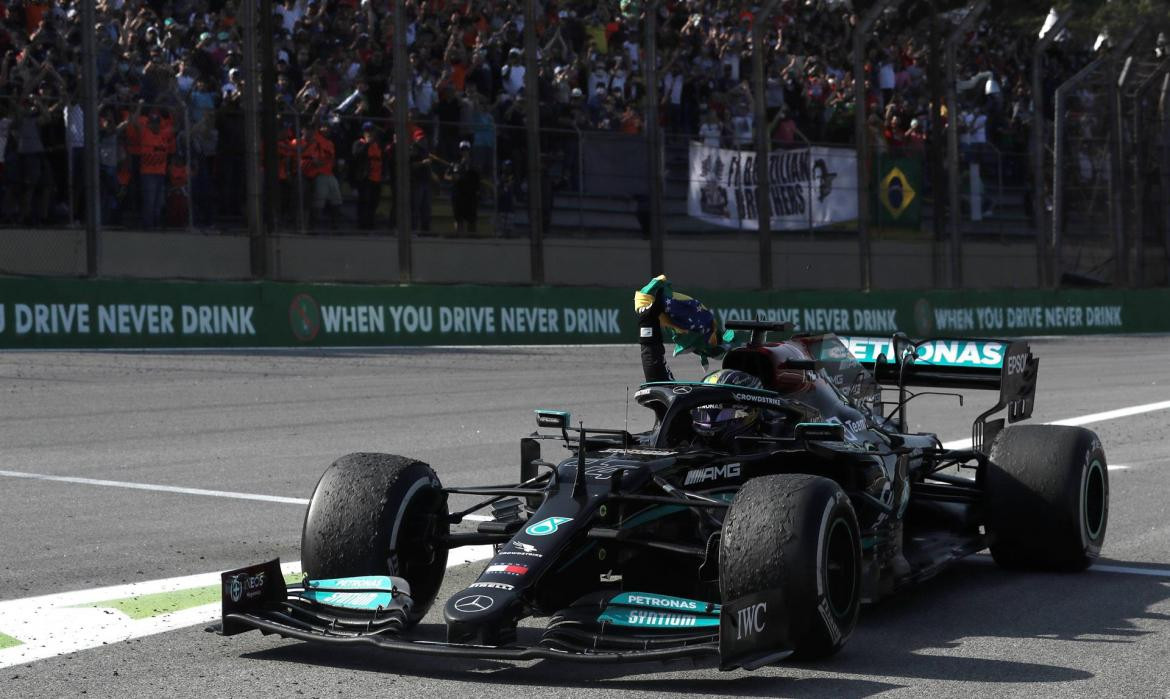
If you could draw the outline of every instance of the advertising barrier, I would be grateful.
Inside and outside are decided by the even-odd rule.
[[[633,343],[637,337],[630,290],[554,287],[441,286],[437,285],[383,286],[307,284],[0,279],[0,349],[41,348],[301,347],[324,346],[560,344]],[[803,331],[830,330],[843,334],[881,335],[901,330],[913,336],[994,337],[1153,332],[1170,332],[1170,290],[948,291],[830,292],[808,291],[735,292],[686,289],[712,307],[722,320],[757,319],[792,322]]]

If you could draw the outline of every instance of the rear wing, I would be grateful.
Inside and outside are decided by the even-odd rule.
[[[1007,409],[1006,422],[1012,423],[1032,417],[1039,360],[1033,356],[1026,341],[959,338],[933,338],[915,341],[900,333],[888,338],[866,337],[840,337],[847,349],[865,368],[869,369],[880,384],[898,386],[901,392],[908,386],[941,388],[994,390],[1000,393],[996,405],[976,418],[972,432],[972,448],[983,452],[1006,423],[1003,418],[988,423],[988,418],[1002,410]],[[904,409],[905,397],[899,396],[899,408]]]

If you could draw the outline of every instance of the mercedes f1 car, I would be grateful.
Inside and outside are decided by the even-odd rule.
[[[1024,341],[838,337],[830,334],[791,336],[790,326],[742,321],[727,327],[752,333],[750,342],[727,353],[722,366],[757,376],[763,387],[674,381],[643,384],[635,399],[655,415],[655,426],[645,434],[573,426],[566,412],[537,410],[537,426],[554,430],[520,439],[520,482],[492,487],[445,487],[428,464],[400,456],[364,453],[345,455],[325,470],[310,501],[302,530],[302,584],[285,586],[278,560],[223,573],[221,634],[252,631],[329,644],[367,645],[408,653],[500,659],[547,659],[616,662],[714,655],[722,668],[754,668],[789,657],[816,658],[832,655],[847,642],[863,605],[931,576],[958,559],[988,548],[997,563],[1008,568],[1084,570],[1100,552],[1108,517],[1108,474],[1104,452],[1096,435],[1079,427],[1015,425],[1031,415],[1039,363]],[[913,397],[940,389],[988,389],[998,393],[997,403],[974,421],[970,446],[946,449],[936,435],[908,431],[907,408]],[[451,549],[491,544],[495,553],[475,581],[442,602],[445,640],[420,622],[437,599]],[[694,413],[714,409],[759,415],[758,429],[727,444],[710,444],[695,432]],[[541,459],[541,440],[560,440],[572,455],[558,464]],[[449,495],[480,495],[481,503],[452,513]],[[490,507],[471,532],[451,528]],[[883,401],[882,386],[895,388],[894,400]],[[785,334],[782,341],[768,342],[768,332]],[[546,616],[543,627],[524,620]]]

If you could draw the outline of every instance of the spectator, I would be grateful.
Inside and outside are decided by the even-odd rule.
[[[446,176],[447,181],[451,183],[451,199],[456,233],[476,233],[481,182],[481,177],[471,158],[471,144],[467,141],[462,141],[459,145],[459,160],[451,166]]]
[[[159,227],[166,196],[166,181],[168,158],[175,150],[175,143],[173,131],[169,124],[164,126],[161,113],[156,109],[151,109],[147,117],[143,118],[141,114],[141,102],[134,113],[130,128],[135,131],[140,150],[140,190],[142,199],[141,208],[142,224],[145,229],[153,229]]]
[[[44,146],[41,135],[44,125],[48,123],[50,117],[44,105],[35,97],[25,97],[21,102],[11,127],[9,139],[15,143],[15,192],[19,202],[19,220],[24,225],[38,226],[44,217],[49,185],[52,180],[44,153]]]
[[[66,138],[68,166],[68,190],[71,194],[71,221],[81,221],[85,219],[86,198],[84,168],[85,139],[83,111],[80,102],[79,89],[75,86],[68,92],[68,102],[63,111],[63,115]]]
[[[215,208],[213,197],[213,182],[216,155],[219,149],[219,133],[216,127],[214,113],[209,110],[202,113],[201,118],[195,123],[190,132],[191,148],[191,190],[194,219],[194,223],[197,227],[206,228],[212,225]]]
[[[522,62],[522,51],[518,48],[513,48],[509,50],[507,63],[501,69],[501,77],[503,84],[503,90],[512,97],[516,97],[525,85],[525,77],[526,69]]]
[[[724,138],[724,132],[723,127],[715,110],[711,109],[706,109],[704,113],[704,120],[699,132],[700,139],[704,146],[711,148],[717,148],[721,146]]]
[[[432,167],[432,156],[422,133],[417,131],[412,137],[409,155],[411,178],[411,227],[413,231],[430,232],[432,204],[431,185],[435,177]]]
[[[358,194],[357,208],[359,229],[369,230],[375,227],[376,212],[380,201],[383,175],[383,146],[378,140],[376,131],[372,122],[367,121],[362,124],[362,134],[352,147],[352,162],[354,178]]]
[[[119,167],[125,163],[127,157],[118,127],[113,118],[112,114],[107,111],[99,115],[99,149],[98,153],[100,206],[100,221],[102,225],[120,224],[121,200],[124,193],[118,178]]]
[[[319,228],[328,219],[330,228],[337,228],[337,216],[342,203],[340,188],[335,174],[336,152],[334,143],[328,137],[324,128],[307,127],[303,133],[305,144],[302,150],[302,169],[306,174],[306,178],[312,180],[311,219],[313,228]]]

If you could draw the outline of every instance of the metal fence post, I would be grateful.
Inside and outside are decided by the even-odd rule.
[[[538,49],[535,28],[539,15],[536,0],[526,0],[524,30],[525,87],[529,214],[531,282],[538,285],[544,284],[543,209],[543,171],[540,154],[540,120],[537,53]]]
[[[260,114],[259,133],[264,145],[262,153],[262,189],[263,193],[261,243],[265,251],[265,277],[268,272],[267,266],[268,258],[267,252],[269,236],[276,230],[276,212],[280,205],[281,187],[278,177],[278,155],[276,151],[279,139],[277,134],[275,89],[276,85],[276,56],[273,43],[273,0],[259,0],[259,49],[261,58],[259,74],[260,86]]]
[[[1159,99],[1159,105],[1161,160],[1161,178],[1160,196],[1162,204],[1162,232],[1163,254],[1166,263],[1167,281],[1170,281],[1170,72],[1163,77]]]
[[[658,1],[645,3],[644,12],[644,52],[642,63],[645,92],[644,117],[644,131],[649,155],[647,189],[649,210],[650,258],[651,276],[664,273],[664,240],[662,214],[662,192],[663,146],[660,138],[657,72],[657,45],[656,36]]]
[[[86,266],[87,276],[96,277],[99,271],[98,236],[101,224],[100,217],[102,193],[99,168],[98,97],[96,60],[84,60],[82,64],[83,112],[85,139],[84,162],[84,179],[86,195]],[[96,56],[95,37],[95,2],[83,0],[81,4],[81,26],[87,29],[81,32],[83,55],[89,57]]]
[[[1072,13],[1067,11],[1058,17],[1057,21],[1039,40],[1033,48],[1031,75],[1033,113],[1030,134],[1032,169],[1032,204],[1035,229],[1038,286],[1055,286],[1048,263],[1047,242],[1047,211],[1045,203],[1045,170],[1044,166],[1045,128],[1045,97],[1043,89],[1043,62],[1044,54],[1072,17]]]
[[[778,0],[769,0],[758,13],[752,24],[752,63],[753,119],[755,128],[756,202],[759,244],[759,287],[765,291],[773,288],[773,266],[771,222],[772,212],[770,195],[771,189],[769,165],[771,139],[766,114],[765,92],[764,43],[767,36],[767,23]]]
[[[297,200],[296,207],[296,223],[297,233],[305,234],[304,199],[304,188],[302,162],[303,141],[302,136],[302,126],[299,112],[293,113],[295,151],[296,181]]]
[[[961,117],[957,96],[956,47],[986,8],[988,0],[979,0],[952,30],[946,45],[946,88],[948,115],[947,142],[948,152],[948,180],[950,259],[950,287],[956,289],[963,287],[962,258],[962,237],[960,225],[959,164],[958,130]]]
[[[259,161],[259,94],[257,76],[257,0],[243,0],[243,76],[244,82],[243,95],[244,103],[243,110],[245,141],[244,163],[245,167],[245,217],[250,243],[251,273],[253,278],[264,277],[265,257],[262,234],[261,199]]]
[[[877,0],[858,22],[853,31],[852,60],[852,69],[854,80],[855,125],[855,140],[857,152],[858,222],[860,285],[863,290],[869,290],[872,285],[872,264],[869,234],[869,156],[870,148],[867,142],[866,94],[865,85],[865,53],[866,40],[873,26],[884,11],[897,8],[904,0]]]
[[[1134,56],[1126,57],[1116,80],[1110,80],[1109,86],[1111,114],[1110,125],[1110,158],[1109,197],[1113,238],[1114,274],[1114,285],[1119,286],[1129,286],[1128,266],[1129,249],[1126,243],[1126,213],[1124,207],[1126,174],[1124,164],[1126,154],[1124,112],[1122,101],[1125,87],[1130,80],[1134,66]]]
[[[393,81],[395,88],[394,128],[395,136],[395,200],[399,277],[400,283],[410,283],[413,275],[412,257],[411,192],[409,150],[411,146],[411,136],[408,131],[409,82],[406,45],[406,13],[404,0],[393,0],[394,45],[393,50]]]
[[[852,54],[852,66],[854,85],[855,136],[858,222],[857,221],[860,280],[860,285],[863,290],[870,290],[872,277],[870,262],[868,181],[869,174],[868,159],[871,148],[867,136],[865,73],[865,35],[870,28],[864,21],[854,28]],[[879,1],[871,11],[880,9],[884,3]]]
[[[189,233],[194,230],[193,215],[194,204],[193,197],[192,165],[193,157],[191,142],[191,131],[193,126],[188,105],[184,103],[182,109],[183,118],[185,127],[184,132],[185,161],[187,170],[185,189],[187,203],[187,229]]]

